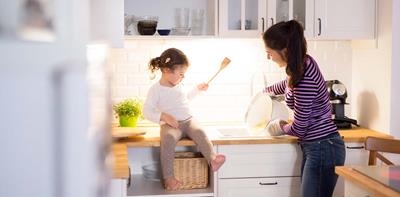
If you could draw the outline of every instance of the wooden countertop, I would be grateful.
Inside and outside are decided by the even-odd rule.
[[[297,138],[292,136],[266,137],[242,138],[222,138],[208,134],[210,139],[214,145],[228,145],[251,144],[270,144],[293,143],[297,143]],[[159,127],[147,127],[147,131],[145,135],[141,136],[136,136],[124,138],[120,138],[117,142],[121,143],[125,143],[129,147],[160,147]],[[392,138],[391,136],[383,133],[368,129],[356,127],[348,130],[339,130],[340,134],[344,137],[345,142],[363,142],[367,136],[371,136],[387,138]],[[192,140],[186,139],[181,139],[177,144],[177,146],[191,146],[195,145]]]
[[[339,175],[344,177],[346,181],[350,181],[353,183],[366,190],[370,193],[377,196],[385,196],[396,197],[400,197],[400,193],[395,191],[391,189],[379,182],[374,180],[363,174],[355,170],[350,166],[339,166],[335,167],[335,172]]]
[[[128,156],[127,149],[127,145],[123,143],[114,143],[112,146],[113,159],[112,172],[112,176],[113,178],[124,179],[128,179],[129,177],[130,172],[129,167]]]
[[[141,136],[135,136],[115,139],[113,144],[112,149],[114,155],[113,166],[113,178],[124,179],[128,179],[130,171],[129,170],[129,166],[127,148],[130,147],[160,147],[159,127],[146,127],[146,134]],[[297,138],[291,136],[269,137],[241,138],[221,138],[214,136],[210,135],[209,137],[214,145],[229,145],[252,144],[272,144],[293,143],[297,143]],[[392,138],[392,136],[382,133],[368,129],[362,128],[355,128],[348,130],[339,130],[340,134],[344,137],[345,142],[364,142],[367,136],[371,136],[387,138]],[[181,139],[177,144],[177,146],[195,146],[194,142],[188,139]]]

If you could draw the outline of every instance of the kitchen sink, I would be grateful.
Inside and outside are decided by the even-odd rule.
[[[217,127],[212,129],[215,130],[216,135],[220,138],[261,138],[270,137],[270,136],[262,132],[256,132],[252,130],[245,127]]]

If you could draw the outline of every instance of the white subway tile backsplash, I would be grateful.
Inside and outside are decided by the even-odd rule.
[[[215,85],[209,88],[207,92],[208,95],[222,95],[227,97],[236,96],[240,96],[244,95],[248,96],[250,91],[250,89],[249,85],[245,84],[241,85]]]
[[[147,95],[148,91],[151,86],[152,85],[137,85],[139,89],[139,95],[137,95],[141,98],[145,99]]]
[[[138,73],[139,71],[139,65],[136,63],[120,63],[122,64],[117,64],[115,70],[116,73],[123,74]]]
[[[117,99],[124,98],[129,98],[137,96],[139,96],[139,91],[138,87],[134,86],[132,87],[114,87],[111,89],[113,101],[115,97]]]
[[[126,62],[127,60],[127,51],[123,49],[113,49],[111,50],[110,50],[109,54],[109,58],[112,62],[116,63],[121,62]]]
[[[222,96],[209,95],[207,91],[205,94],[200,95],[192,100],[191,105],[194,108],[198,108],[209,107],[213,108],[228,107],[237,108],[238,104],[248,104],[249,102],[249,97],[247,96],[232,96],[220,95]]]
[[[193,116],[202,122],[211,122],[222,121],[226,122],[227,121],[231,121],[244,122],[245,110],[241,108],[230,108],[221,107],[219,108],[207,108],[193,109]]]
[[[116,87],[123,87],[127,86],[127,75],[125,74],[120,74],[115,72],[112,77],[111,80],[111,86],[115,88]]]
[[[287,78],[284,70],[267,58],[264,45],[261,39],[199,39],[191,40],[187,39],[177,40],[133,40],[125,42],[125,49],[111,49],[110,65],[115,65],[112,75],[112,93],[113,101],[135,96],[145,99],[149,87],[159,79],[161,73],[157,72],[157,79],[149,80],[148,64],[151,58],[158,57],[167,48],[174,47],[182,50],[187,56],[190,62],[190,66],[183,82],[186,88],[190,89],[200,83],[208,81],[219,68],[220,63],[225,56],[233,60],[212,82],[208,90],[194,99],[191,103],[192,110],[195,116],[202,122],[229,121],[243,121],[244,115],[251,97],[264,88],[263,72],[269,85]],[[326,80],[331,79],[339,79],[349,88],[351,80],[351,46],[350,41],[308,41],[308,53],[316,59]]]
[[[141,74],[137,73],[139,74],[128,74],[127,77],[127,84],[129,87],[133,87],[137,85],[147,85],[152,84],[152,80],[150,78],[149,74],[145,73],[146,74]]]

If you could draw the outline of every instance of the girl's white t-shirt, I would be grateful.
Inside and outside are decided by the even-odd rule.
[[[191,112],[189,106],[189,101],[195,97],[200,91],[196,88],[188,93],[185,92],[182,83],[172,87],[163,86],[158,82],[151,86],[148,92],[146,100],[144,104],[143,110],[143,114],[145,118],[153,122],[160,124],[160,120],[161,112],[163,112],[173,116],[178,121],[186,120],[192,117]]]

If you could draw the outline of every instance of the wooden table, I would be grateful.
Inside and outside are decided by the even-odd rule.
[[[335,171],[338,175],[343,177],[346,181],[345,196],[375,196],[396,197],[400,197],[400,192],[397,191],[389,186],[384,184],[376,179],[371,177],[372,175],[367,175],[356,169],[364,168],[363,169],[371,172],[380,168],[385,168],[378,166],[339,166],[335,168]]]

